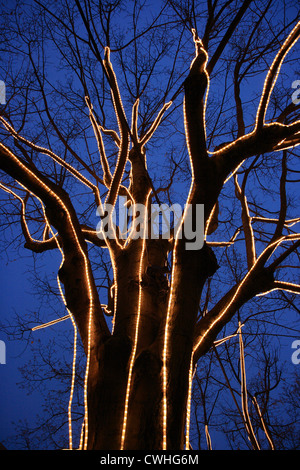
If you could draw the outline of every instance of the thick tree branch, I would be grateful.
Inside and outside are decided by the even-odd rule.
[[[195,333],[194,350],[194,355],[195,363],[211,346],[213,341],[221,329],[233,316],[237,312],[239,308],[256,295],[263,294],[274,289],[275,284],[274,277],[274,270],[287,256],[300,246],[299,234],[283,236],[269,244],[263,251],[257,259],[255,263],[241,281],[230,289],[219,301],[197,324]],[[285,241],[297,239],[297,241],[271,264],[267,268],[265,266],[269,258],[279,245]]]
[[[31,168],[29,164],[18,157],[7,147],[0,143],[0,168],[20,183],[29,191],[36,195],[45,204],[45,213],[49,221],[56,229],[61,238],[61,244],[65,259],[59,274],[65,288],[65,294],[68,309],[72,312],[77,323],[86,353],[90,348],[98,350],[104,339],[110,335],[106,322],[103,316],[87,253],[85,241],[74,209],[66,192],[45,177],[35,168]]]
[[[298,40],[300,36],[300,21],[299,21],[284,42],[282,46],[278,52],[269,69],[267,76],[265,80],[263,89],[260,101],[257,112],[256,119],[256,123],[255,128],[260,129],[263,127],[266,113],[271,94],[274,87],[283,62],[285,57],[289,51]]]
[[[215,161],[224,181],[229,174],[245,159],[256,155],[278,150],[277,146],[282,143],[285,139],[290,139],[300,131],[300,121],[297,121],[288,125],[274,122],[275,123],[265,124],[263,128],[258,132],[253,131],[220,148],[212,154],[212,160]]]
[[[98,187],[92,183],[77,170],[75,168],[60,157],[50,150],[40,146],[19,135],[15,129],[0,115],[0,120],[6,129],[10,132],[12,136],[32,149],[40,153],[48,156],[64,168],[71,174],[75,177],[82,183],[91,189],[94,193],[97,206],[101,204],[99,192]]]
[[[110,59],[110,52],[109,48],[105,48],[105,57],[103,63],[108,76],[116,115],[118,122],[120,137],[120,145],[118,158],[113,176],[106,200],[105,202],[114,206],[117,198],[123,175],[128,157],[130,138],[128,125],[123,106],[119,90],[117,81]]]

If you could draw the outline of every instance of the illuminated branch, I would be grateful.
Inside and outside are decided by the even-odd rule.
[[[184,84],[185,88],[184,109],[184,116],[186,139],[192,168],[193,176],[201,174],[202,167],[201,160],[207,158],[206,143],[205,108],[204,96],[209,84],[209,77],[206,68],[208,57],[207,53],[203,47],[201,40],[197,37],[195,31],[193,31],[196,53],[195,57],[191,65],[189,74]]]
[[[300,21],[291,32],[280,49],[273,62],[266,77],[263,90],[257,112],[255,125],[253,131],[247,134],[241,135],[235,140],[228,144],[226,144],[214,152],[210,152],[218,167],[222,169],[222,178],[224,182],[228,175],[235,170],[242,161],[252,156],[273,151],[278,151],[299,145],[300,141],[300,120],[296,121],[292,124],[286,125],[280,122],[265,124],[265,116],[270,97],[283,61],[288,52],[300,37]]]
[[[121,439],[121,450],[124,450],[125,441],[127,424],[128,412],[128,408],[130,395],[133,370],[134,364],[136,357],[141,317],[142,305],[142,296],[143,292],[142,288],[144,259],[146,244],[147,217],[147,211],[145,211],[144,217],[143,230],[143,234],[142,238],[143,240],[140,258],[140,261],[138,275],[139,290],[137,307],[136,320],[133,344],[129,366],[128,378],[126,391],[124,411],[123,423]],[[148,206],[148,200],[151,193],[151,189],[148,193],[146,200],[146,206]]]
[[[133,141],[136,143],[137,143],[139,139],[138,136],[138,115],[139,99],[137,99],[134,104],[132,108],[132,113],[131,132],[133,137]]]
[[[74,345],[72,367],[72,374],[70,395],[68,409],[69,445],[69,449],[72,450],[73,446],[72,423],[72,404],[74,392],[75,378],[76,367],[77,347],[77,328],[76,324],[75,319],[72,313],[68,308],[64,293],[60,281],[59,274],[57,274],[57,282],[62,301],[68,313],[67,317],[71,319],[73,327],[74,335]],[[65,260],[65,256],[61,245],[56,234],[54,234],[47,216],[45,210],[44,206],[41,200],[39,199],[42,206],[45,220],[48,228],[56,242],[58,248],[62,256],[61,264],[60,269],[64,266]],[[86,399],[87,391],[87,379],[89,371],[90,351],[90,344],[87,346],[89,347],[87,363],[86,368],[86,377],[84,383],[84,394]],[[37,326],[31,330],[33,331],[50,326],[55,324],[66,319],[66,317],[59,318],[61,319],[51,321],[46,324]],[[85,421],[87,421],[87,401],[85,398]]]
[[[28,163],[15,156],[7,147],[0,143],[0,168],[17,181],[21,181],[23,186],[42,200],[46,207],[45,211],[52,224],[57,230],[61,240],[63,250],[69,252],[69,257],[60,273],[63,277],[63,272],[70,274],[64,280],[67,301],[75,310],[83,308],[83,312],[78,316],[74,312],[85,349],[87,352],[88,333],[87,328],[89,323],[86,319],[84,313],[87,307],[83,307],[84,299],[89,298],[88,305],[91,301],[94,309],[99,309],[101,313],[98,296],[88,259],[86,253],[86,248],[84,238],[74,209],[66,193],[58,186],[49,180],[36,169],[33,171]],[[72,290],[72,284],[74,276],[74,270],[69,262],[69,258],[73,256],[77,257],[78,270],[78,274],[83,280],[82,285],[77,285],[77,293],[81,292],[81,298],[74,301]],[[95,334],[102,336],[110,335],[105,319],[100,313],[93,317]]]
[[[88,421],[87,388],[91,361],[99,361],[91,351],[96,352],[105,339],[111,335],[104,318],[92,272],[83,235],[74,209],[68,197],[66,192],[39,173],[36,169],[32,170],[29,164],[14,155],[7,147],[0,143],[0,168],[18,181],[31,192],[35,194],[45,205],[45,216],[56,229],[61,237],[61,249],[64,254],[63,263],[59,271],[59,277],[65,286],[66,306],[76,320],[83,344],[87,359],[84,383],[85,418],[84,448],[87,449],[88,435]]]
[[[271,94],[274,87],[284,59],[287,54],[300,37],[300,21],[299,21],[284,42],[282,46],[277,54],[270,67],[266,78],[264,84],[263,90],[257,112],[255,130],[259,130],[263,127],[266,113]]]
[[[68,171],[76,178],[82,183],[88,187],[92,190],[94,194],[97,207],[102,207],[102,204],[98,187],[92,183],[86,178],[82,174],[60,157],[50,150],[35,144],[23,137],[18,134],[12,126],[5,121],[3,117],[0,116],[0,120],[7,130],[16,138],[27,145],[34,150],[50,157],[56,162]],[[106,243],[105,243],[96,236],[96,232],[88,232],[87,235],[87,239],[92,242],[98,246],[105,246],[108,242],[112,248],[115,246],[114,239],[110,240],[105,239]],[[106,156],[102,163],[106,171],[105,175],[106,183],[109,184],[107,180],[111,179],[111,175],[108,166],[106,168],[104,163],[106,160]],[[125,187],[121,185],[119,192],[120,194],[125,195],[131,198],[129,191]],[[36,249],[38,250],[42,247],[36,245]],[[97,127],[97,123],[93,120],[93,124]],[[115,235],[116,240],[118,235]],[[95,128],[95,132],[97,132]]]
[[[277,146],[287,139],[294,138],[292,137],[300,131],[300,121],[297,121],[291,124],[287,125],[275,122],[269,124],[265,124],[258,134],[254,131],[253,131],[245,135],[226,145],[212,153],[212,159],[222,170],[222,179],[225,181],[228,175],[235,170],[238,165],[247,158],[252,156],[277,150]]]
[[[1,183],[0,184],[0,188],[5,191],[11,194],[20,201],[21,205],[21,226],[23,234],[25,239],[25,243],[24,247],[27,248],[36,253],[41,253],[50,250],[57,249],[57,243],[55,237],[50,238],[42,241],[33,238],[30,233],[26,219],[26,203],[30,194],[27,191],[27,193],[24,199],[23,199],[16,193]]]
[[[112,177],[105,151],[104,144],[102,138],[100,127],[98,125],[93,112],[93,107],[88,96],[84,97],[89,110],[89,116],[97,142],[99,154],[103,172],[103,179],[105,186],[109,188],[111,183]]]
[[[66,162],[56,154],[50,150],[35,144],[34,143],[19,135],[13,127],[0,115],[0,121],[4,126],[15,138],[24,143],[34,150],[38,152],[46,155],[52,158],[56,162],[66,169],[68,171],[82,183],[90,188],[94,192],[96,200],[97,206],[102,204],[101,202],[98,188],[86,178],[78,171],[71,165]]]
[[[240,282],[231,288],[223,297],[198,323],[196,327],[194,346],[194,355],[195,361],[209,349],[217,335],[225,323],[227,323],[242,305],[258,294],[267,292],[273,289],[274,285],[274,279],[273,274],[274,270],[277,265],[277,259],[265,269],[265,264],[276,249],[282,243],[289,240],[297,240],[287,252],[290,253],[300,245],[300,235],[298,234],[284,236],[268,245],[256,260],[252,267]],[[287,254],[285,253],[279,257],[280,263]]]
[[[40,325],[38,325],[32,328],[32,331],[35,331],[49,327],[66,320],[71,318],[69,314],[64,316]]]
[[[172,101],[169,102],[163,105],[163,107],[159,112],[157,116],[152,124],[150,128],[142,138],[140,141],[141,146],[144,146],[151,138],[154,133],[158,127],[166,110],[172,105]]]
[[[258,20],[253,27],[246,44],[242,49],[236,63],[234,70],[234,91],[236,111],[236,116],[237,120],[238,130],[237,136],[239,137],[245,134],[245,126],[244,117],[241,98],[240,95],[240,86],[242,77],[240,77],[240,72],[242,64],[244,64],[246,56],[253,41],[254,36],[259,28],[264,18],[272,3],[272,0],[269,0],[263,12],[259,16]]]
[[[295,284],[283,281],[274,281],[273,284],[273,288],[260,294],[257,295],[265,295],[271,292],[278,290],[283,290],[292,293],[300,294],[300,286],[299,284]]]
[[[273,271],[274,272],[277,267],[291,254],[297,250],[300,246],[300,234],[296,234],[292,236],[294,237],[296,241],[284,252],[280,255],[269,265],[269,269]]]
[[[129,149],[129,138],[128,125],[123,106],[116,78],[110,59],[110,50],[107,46],[105,49],[105,57],[103,61],[103,65],[109,78],[109,82],[116,116],[118,121],[119,131],[121,137],[120,142],[120,148],[114,174],[111,183],[106,200],[107,203],[114,206],[116,201],[128,157]]]
[[[121,141],[116,131],[110,129],[106,129],[102,126],[99,126],[100,129],[103,133],[104,134],[109,136],[112,137],[113,140],[118,148],[120,148]]]
[[[260,450],[260,447],[256,438],[252,425],[248,409],[248,395],[247,391],[246,372],[245,364],[244,347],[242,336],[241,328],[240,327],[239,335],[240,357],[241,379],[241,394],[242,408],[245,426],[250,441],[252,445],[255,450]]]
[[[116,143],[119,148],[120,146],[120,140],[115,131],[111,130],[104,130],[102,126],[99,125],[94,115],[93,111],[93,107],[88,96],[84,97],[89,110],[89,115],[90,119],[96,139],[102,168],[103,172],[103,182],[106,187],[110,188],[112,180],[112,176],[109,165],[101,133],[102,132],[112,137]],[[120,184],[119,194],[125,196],[129,199],[132,199],[131,195],[126,187]]]
[[[293,137],[285,139],[277,145],[274,148],[275,151],[285,150],[293,148],[300,144],[300,134],[298,131]]]
[[[107,243],[106,243],[105,239],[103,239],[99,238],[97,230],[94,229],[86,225],[81,225],[81,229],[86,241],[87,241],[95,245],[103,248],[107,247]]]
[[[277,224],[278,222],[278,218],[269,218],[258,216],[254,216],[250,219],[254,222],[273,223]],[[292,219],[289,219],[284,222],[284,227],[289,228],[296,224],[300,222],[300,218],[296,218]]]
[[[259,406],[259,405],[255,396],[252,399],[253,403],[258,414],[264,431],[270,446],[271,450],[275,450],[275,446],[271,435],[264,418]]]

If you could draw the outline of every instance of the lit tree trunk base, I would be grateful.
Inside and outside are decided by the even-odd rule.
[[[105,364],[101,369],[97,385],[89,394],[89,438],[88,449],[99,450],[120,450],[121,446],[126,392],[130,354],[130,348],[125,343],[121,345],[112,339],[104,348],[104,360]],[[162,401],[163,397],[162,388],[162,361],[150,348],[140,353],[136,360],[133,372],[124,446],[124,450],[162,450]],[[170,444],[170,449],[183,449],[183,441],[185,422],[185,413],[181,412],[186,408],[186,398],[188,381],[185,375],[180,381],[170,400],[178,405],[177,410],[173,412],[172,421],[176,426],[177,432]],[[113,356],[112,353],[117,351],[120,356]],[[129,360],[125,364],[125,355]],[[113,357],[119,357],[118,362]]]
[[[142,281],[143,308],[141,314],[137,350],[132,370],[131,382],[127,413],[125,418],[125,403],[133,344],[133,338],[124,333],[127,329],[123,320],[123,329],[119,328],[104,344],[99,356],[99,362],[97,374],[91,370],[89,401],[89,449],[104,450],[120,450],[125,419],[126,423],[124,445],[124,450],[159,450],[163,448],[163,360],[164,334],[168,301],[168,296],[160,296],[165,278],[161,276],[161,282],[154,283],[153,273],[149,267],[144,269]],[[182,260],[192,275],[180,280],[180,286],[190,293],[191,303],[186,303],[186,297],[180,296],[180,289],[175,293],[174,312],[180,309],[182,314],[183,310],[187,313],[176,318],[171,315],[172,339],[169,346],[168,382],[167,399],[168,406],[167,441],[168,450],[184,449],[184,437],[186,421],[186,412],[189,382],[189,370],[193,347],[193,334],[196,322],[200,295],[205,278],[217,269],[217,264],[211,249],[205,245],[196,255],[192,252]],[[117,295],[124,300],[125,291],[134,298],[137,294],[133,290],[124,289],[128,280],[124,279]],[[128,311],[127,321],[132,323],[132,317]],[[187,272],[184,268],[178,272]],[[138,285],[134,288],[138,291]]]

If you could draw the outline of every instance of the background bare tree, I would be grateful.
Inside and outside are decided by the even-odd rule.
[[[299,262],[299,196],[295,188],[299,166],[297,146],[300,142],[299,103],[291,101],[291,83],[297,79],[296,65],[300,25],[297,21],[299,12],[292,2],[270,1],[209,1],[101,2],[44,2],[36,0],[28,4],[17,2],[13,7],[2,4],[1,77],[7,85],[7,104],[1,107],[1,132],[0,155],[3,231],[8,240],[13,229],[15,248],[23,239],[36,260],[51,254],[58,267],[58,284],[44,282],[43,291],[65,303],[57,316],[42,318],[18,319],[21,330],[51,321],[66,319],[74,327],[67,342],[82,343],[82,355],[77,350],[66,375],[63,363],[50,373],[63,379],[60,394],[72,387],[67,411],[70,448],[99,449],[182,449],[205,435],[206,445],[211,449],[210,427],[214,409],[219,406],[218,397],[226,393],[232,397],[235,412],[222,409],[231,445],[254,447],[297,447],[297,430],[278,436],[280,421],[272,424],[270,398],[281,376],[272,350],[277,334],[295,335],[299,328],[293,324],[293,312],[300,313],[295,302],[300,289],[296,273]],[[188,203],[194,216],[198,204],[204,205],[205,242],[201,250],[186,250],[186,238],[133,239],[107,219],[115,238],[99,239],[96,229],[99,219],[95,210],[105,202],[116,206],[120,196],[127,197],[129,205]],[[264,379],[246,380],[247,351],[261,346]],[[204,412],[195,418],[196,439],[190,433],[191,404]],[[41,361],[53,365],[53,349],[45,350]],[[83,423],[79,439],[73,439],[73,428],[77,420]],[[62,417],[63,411],[58,402],[52,414]],[[214,374],[222,375],[216,389]],[[52,425],[45,432],[54,435]],[[192,401],[193,377],[196,385]]]

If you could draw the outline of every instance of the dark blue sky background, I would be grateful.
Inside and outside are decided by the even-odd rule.
[[[21,382],[21,375],[18,368],[26,362],[30,360],[31,355],[30,348],[30,344],[19,342],[9,340],[6,334],[0,331],[0,339],[5,341],[6,347],[6,364],[0,366],[0,443],[16,432],[12,421],[16,422],[20,419],[31,420],[32,415],[39,411],[41,404],[40,398],[38,393],[34,393],[29,395],[18,387],[18,383]],[[6,257],[4,253],[1,257],[0,281],[1,292],[0,321],[5,321],[9,318],[13,317],[16,312],[20,314],[34,308],[34,293],[26,272],[26,261],[24,264],[24,259],[16,259],[8,263],[4,262]]]

